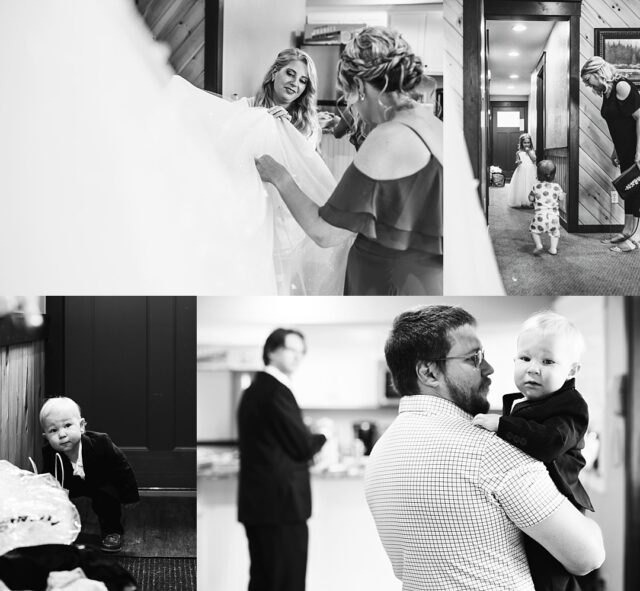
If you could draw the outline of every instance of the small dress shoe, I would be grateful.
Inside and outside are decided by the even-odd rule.
[[[109,552],[113,553],[118,552],[122,549],[122,535],[117,533],[113,533],[107,535],[102,539],[100,548],[104,552]]]

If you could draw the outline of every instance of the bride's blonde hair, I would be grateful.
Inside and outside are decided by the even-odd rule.
[[[255,97],[255,107],[272,107],[277,105],[274,97],[273,82],[275,74],[292,61],[301,61],[307,66],[308,76],[308,81],[302,94],[287,109],[291,117],[291,124],[308,138],[318,126],[318,120],[316,104],[317,86],[317,75],[315,65],[311,57],[305,52],[296,48],[288,48],[279,52],[274,62],[268,70],[260,88]]]

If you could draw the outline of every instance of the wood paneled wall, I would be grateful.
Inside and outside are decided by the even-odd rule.
[[[205,32],[205,0],[137,0],[136,3],[139,11],[143,16],[153,35],[156,40],[166,43],[170,49],[170,62],[177,73],[199,88],[204,88],[204,66],[205,54],[204,50]]]
[[[23,469],[30,469],[29,456],[39,465],[40,445],[41,441],[38,414],[44,394],[44,341],[36,341],[30,343],[0,347],[0,459],[7,460]]]
[[[613,147],[606,124],[600,114],[602,100],[581,83],[580,88],[580,125],[579,176],[580,196],[579,219],[580,225],[623,223],[624,210],[620,204],[611,204],[610,192],[612,188],[611,181],[619,172],[611,163],[609,158]],[[594,28],[613,28],[640,27],[640,4],[635,0],[583,0],[582,7],[580,33],[580,68],[594,53]]]

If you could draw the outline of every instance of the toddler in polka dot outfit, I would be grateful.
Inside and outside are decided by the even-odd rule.
[[[548,233],[550,238],[550,244],[548,252],[556,256],[560,232],[559,201],[564,199],[565,194],[559,184],[554,182],[556,167],[550,160],[541,160],[537,166],[537,180],[529,194],[528,199],[534,206],[535,212],[534,217],[530,225],[530,231],[535,244],[534,254],[538,254],[543,251],[541,234]]]

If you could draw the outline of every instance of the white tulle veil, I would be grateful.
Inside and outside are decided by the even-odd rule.
[[[267,152],[287,165],[305,191],[318,203],[328,199],[333,183],[318,156],[311,153],[291,125],[275,121],[261,109],[251,109],[213,97],[174,76],[167,64],[167,49],[153,40],[132,4],[125,0],[58,0],[54,2],[7,0],[0,4],[0,64],[3,108],[0,112],[0,160],[3,170],[0,180],[0,278],[7,293],[90,294],[215,294],[338,293],[341,288],[345,249],[322,251],[308,241],[274,195],[268,196],[254,165],[254,156]]]

